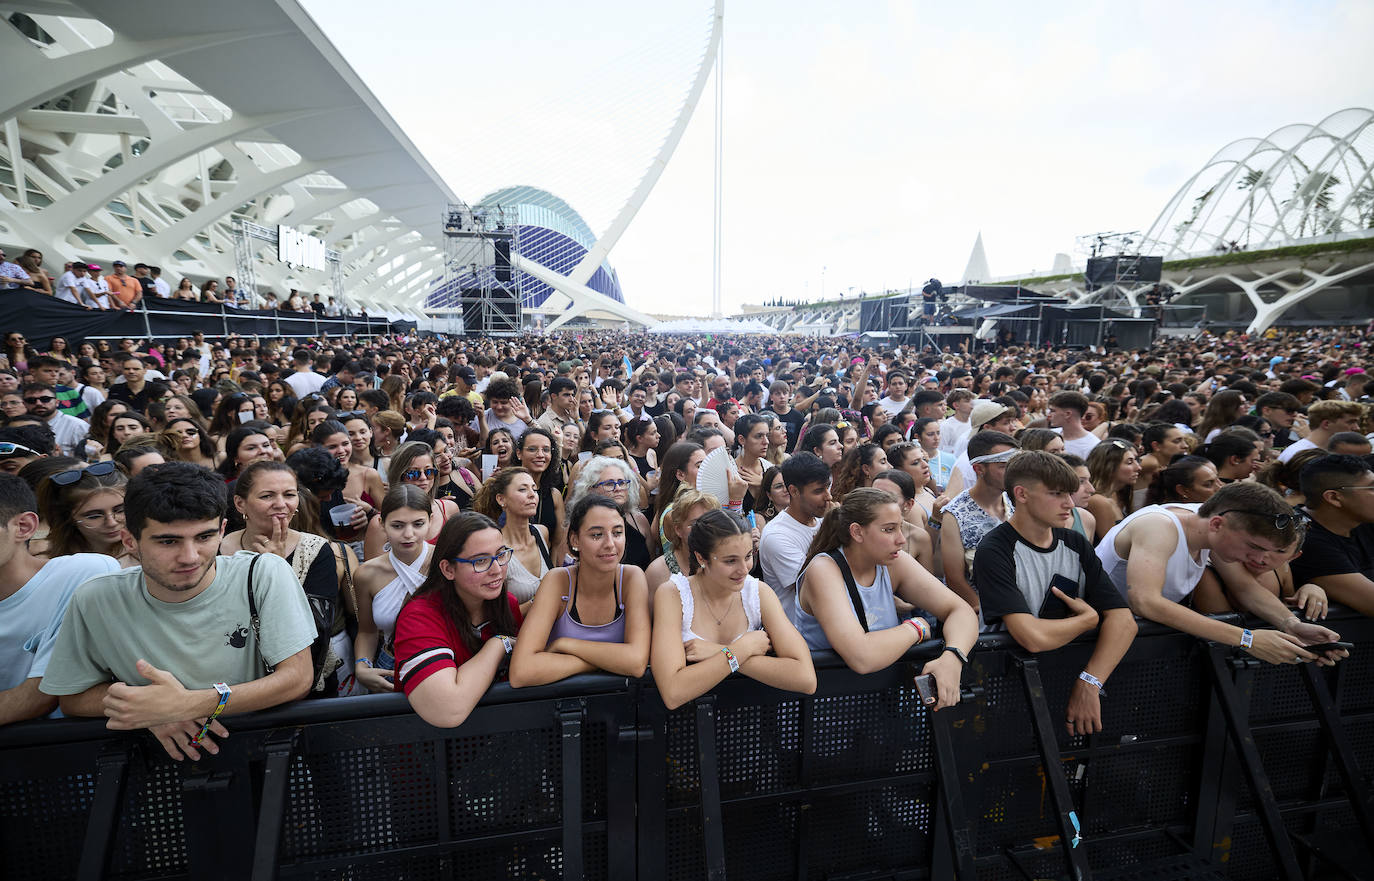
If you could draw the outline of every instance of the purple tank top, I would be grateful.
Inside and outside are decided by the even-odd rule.
[[[608,643],[623,643],[625,639],[625,618],[621,588],[624,566],[620,565],[617,571],[615,594],[618,615],[610,622],[603,625],[586,625],[572,618],[576,600],[575,566],[564,567],[568,573],[570,585],[570,595],[562,597],[565,604],[565,610],[556,620],[550,632],[549,643],[561,637]]]

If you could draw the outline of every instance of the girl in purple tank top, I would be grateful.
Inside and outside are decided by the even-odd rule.
[[[578,563],[549,571],[541,581],[517,639],[510,666],[510,681],[513,687],[546,684],[580,673],[600,671],[636,678],[643,675],[648,662],[650,635],[647,583],[641,569],[620,563],[625,541],[624,521],[613,499],[591,494],[582,497],[569,513],[568,546]]]

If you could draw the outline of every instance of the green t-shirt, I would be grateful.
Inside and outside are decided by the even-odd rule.
[[[135,669],[139,658],[173,674],[188,689],[208,688],[218,681],[234,685],[264,677],[267,663],[274,666],[312,644],[317,635],[307,599],[290,566],[281,558],[265,553],[253,572],[253,586],[260,623],[261,644],[253,637],[247,594],[248,571],[255,554],[242,552],[216,558],[216,578],[199,594],[186,602],[170,603],[153,598],[145,588],[141,566],[88,580],[74,592],[39,690],[50,695],[78,694],[98,684],[117,681],[141,686],[148,683]]]

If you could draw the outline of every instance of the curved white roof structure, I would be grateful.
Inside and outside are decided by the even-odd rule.
[[[1319,236],[1339,236],[1374,228],[1374,110],[1353,107],[1332,114],[1316,124],[1287,124],[1264,137],[1239,139],[1222,148],[1178,190],[1145,235],[1147,252],[1174,259],[1231,248],[1232,244],[1251,251],[1273,248]]]
[[[43,250],[48,265],[78,258],[107,265],[115,258],[161,264],[169,281],[234,275],[232,219],[288,225],[316,235],[341,254],[344,291],[354,303],[375,311],[416,311],[443,257],[437,224],[447,203],[459,201],[305,12],[292,0],[240,0],[219,4],[178,0],[23,0],[3,4],[10,16],[0,31],[6,74],[0,81],[0,114],[5,144],[0,163],[0,243]],[[289,270],[268,259],[257,270],[258,285],[326,290],[327,274]]]

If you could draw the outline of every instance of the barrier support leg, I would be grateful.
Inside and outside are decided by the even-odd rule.
[[[667,788],[667,711],[657,691],[649,688],[640,688],[636,702],[637,726],[635,735],[639,742],[636,752],[636,836],[637,878],[663,878],[668,875],[666,816]]]
[[[961,881],[976,881],[977,875],[974,859],[974,840],[964,803],[963,789],[954,743],[952,714],[963,709],[965,700],[974,698],[974,692],[966,690],[961,695],[960,706],[946,708],[938,712],[927,711],[934,747],[935,768],[938,782],[938,810],[932,838],[933,863],[932,876],[938,878],[956,877]]]
[[[1209,648],[1209,671],[1211,675],[1214,695],[1224,716],[1232,740],[1240,756],[1241,765],[1255,800],[1256,807],[1275,858],[1275,868],[1286,881],[1302,881],[1303,875],[1258,751],[1247,717],[1238,712],[1241,701],[1230,671],[1234,663],[1236,669],[1261,662],[1247,656],[1233,659],[1230,647],[1214,645]]]
[[[266,754],[261,789],[252,875],[252,881],[272,881],[276,876],[277,860],[287,799],[286,794],[291,761],[300,740],[300,729],[295,727],[272,733],[267,739],[264,750]]]
[[[1302,669],[1303,678],[1331,753],[1334,759],[1353,812],[1367,842],[1374,842],[1374,813],[1371,809],[1370,791],[1355,755],[1337,707],[1323,674],[1323,669],[1315,664],[1303,664]]]
[[[707,694],[695,701],[697,741],[702,823],[706,871],[709,881],[725,881],[726,875],[717,753],[716,722],[716,696]]]
[[[1037,660],[1016,655],[1015,660],[1020,669],[1027,702],[1031,710],[1031,721],[1055,813],[1061,839],[1061,847],[1070,877],[1076,881],[1086,881],[1092,877],[1085,851],[1079,848],[1081,840],[1080,828],[1067,780],[1064,774],[1053,723],[1047,702]]]
[[[582,738],[586,717],[586,708],[582,701],[568,701],[558,703],[556,712],[560,730],[562,750],[563,830],[562,839],[563,877],[566,881],[580,881],[583,877],[583,819]]]
[[[1206,706],[1200,773],[1202,782],[1199,788],[1195,817],[1192,852],[1197,857],[1219,866],[1228,862],[1233,841],[1234,821],[1241,770],[1239,758],[1230,740],[1225,716],[1216,700],[1208,700]],[[1237,673],[1237,709],[1241,715],[1248,718],[1253,675],[1253,668]]]
[[[128,740],[122,739],[113,743],[98,756],[95,795],[85,835],[77,877],[81,881],[98,881],[106,876],[106,869],[113,847],[115,832],[122,806],[128,775],[131,745]]]

